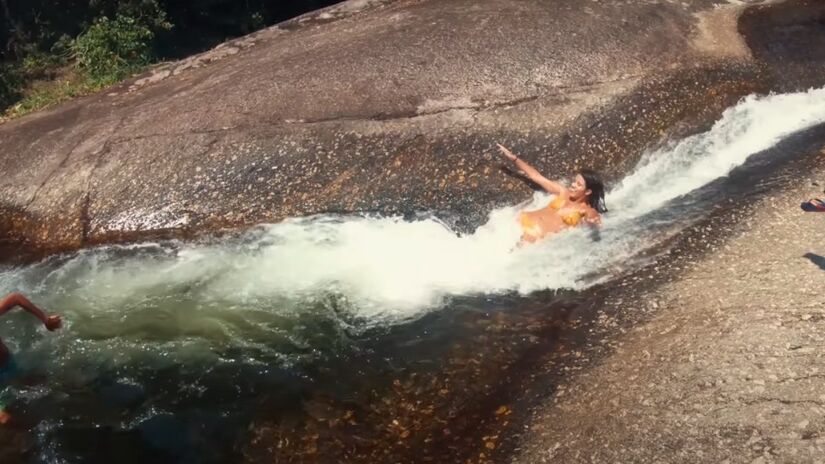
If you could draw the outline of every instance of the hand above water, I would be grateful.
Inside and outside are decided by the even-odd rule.
[[[591,216],[587,214],[584,218],[584,222],[590,225],[594,226],[599,227],[602,225],[602,221],[600,216],[599,215],[595,215]]]
[[[508,149],[502,145],[498,143],[496,143],[501,152],[505,157],[511,161],[515,161],[519,158]]]
[[[59,329],[62,325],[61,315],[49,315],[44,324],[49,331],[53,331]]]

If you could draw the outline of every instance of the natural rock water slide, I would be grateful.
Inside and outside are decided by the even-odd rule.
[[[704,219],[703,213],[733,188],[724,178],[734,168],[759,180],[796,154],[769,152],[776,144],[825,120],[822,90],[796,92],[821,82],[820,48],[796,46],[821,32],[822,6],[810,1],[763,7],[693,4],[535,2],[351,2],[263,32],[182,63],[171,64],[127,86],[0,127],[10,183],[1,191],[7,240],[46,251],[154,236],[186,236],[220,227],[293,220],[194,243],[170,241],[93,249],[1,271],[0,290],[23,289],[67,313],[67,330],[53,338],[25,331],[23,319],[4,322],[16,332],[10,341],[30,357],[32,374],[12,391],[23,426],[2,445],[36,461],[151,459],[155,462],[298,461],[454,461],[470,456],[487,460],[515,419],[506,387],[578,322],[574,315],[597,303],[599,292],[667,251],[672,238]],[[615,180],[608,201],[613,210],[598,238],[579,230],[532,249],[512,251],[514,203],[529,197],[529,188],[499,171],[489,146],[496,140],[507,142],[548,172],[570,172],[575,165],[595,164]],[[743,95],[773,89],[789,94],[734,103]],[[55,356],[45,365],[32,361],[47,351]],[[759,31],[749,42],[736,32]],[[761,153],[767,165],[747,164]]]

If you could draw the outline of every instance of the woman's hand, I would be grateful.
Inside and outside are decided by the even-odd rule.
[[[584,221],[588,224],[595,227],[599,227],[603,224],[602,223],[600,215],[596,214],[588,214],[584,216]]]
[[[515,161],[519,158],[508,149],[500,144],[496,143],[501,152],[505,157],[511,161]]]
[[[566,194],[566,189],[560,184],[550,180],[541,175],[538,171],[501,144],[496,143],[496,144],[503,155],[509,160],[515,163],[516,168],[524,174],[525,176],[548,192],[555,195]]]

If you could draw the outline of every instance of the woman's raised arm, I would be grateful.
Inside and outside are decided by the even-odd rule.
[[[508,149],[500,144],[497,143],[497,145],[504,156],[515,164],[517,168],[523,172],[528,178],[548,192],[552,194],[561,195],[565,194],[567,190],[563,185],[554,181],[550,180],[545,177],[534,168],[514,154]]]

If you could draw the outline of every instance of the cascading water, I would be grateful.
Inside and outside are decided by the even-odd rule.
[[[304,369],[325,356],[358,343],[357,334],[371,327],[401,324],[432,310],[450,311],[450,297],[566,288],[580,290],[638,265],[635,259],[702,216],[701,209],[689,208],[684,196],[729,173],[754,154],[769,148],[791,134],[825,122],[825,88],[800,93],[747,98],[727,111],[711,130],[645,155],[637,168],[609,192],[603,226],[597,230],[584,227],[567,231],[535,245],[517,248],[520,232],[515,219],[519,209],[544,207],[549,197],[537,193],[529,205],[509,206],[491,212],[489,221],[472,234],[460,236],[435,219],[406,222],[398,218],[321,216],[295,219],[256,228],[238,239],[207,243],[166,242],[104,247],[48,259],[34,265],[0,268],[0,292],[22,291],[46,308],[64,314],[66,328],[48,336],[35,331],[24,315],[14,314],[0,320],[0,333],[29,373],[39,380],[8,388],[9,399],[27,404],[33,416],[41,415],[39,460],[46,462],[72,462],[55,436],[72,415],[72,400],[61,401],[61,395],[86,389],[99,396],[101,384],[118,386],[120,402],[132,392],[136,403],[114,421],[123,429],[134,428],[156,416],[194,410],[225,383],[253,402],[257,391],[302,378]],[[84,423],[111,422],[104,403]],[[231,415],[232,400],[223,401],[222,415]],[[60,414],[44,405],[63,404]],[[664,206],[674,214],[659,215]]]

